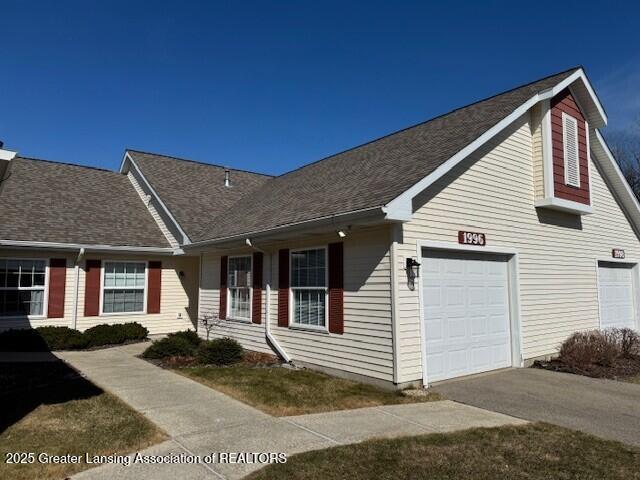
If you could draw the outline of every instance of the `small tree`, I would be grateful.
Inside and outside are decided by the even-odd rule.
[[[203,326],[206,332],[206,340],[209,340],[210,335],[211,331],[219,327],[221,330],[224,325],[224,321],[219,316],[219,312],[213,312],[202,315],[199,320]]]

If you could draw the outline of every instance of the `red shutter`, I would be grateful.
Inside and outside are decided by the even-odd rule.
[[[289,249],[281,249],[279,252],[279,273],[278,275],[279,279],[278,302],[278,327],[289,327]]]
[[[329,245],[328,255],[329,253],[329,332],[339,334],[343,334],[344,328],[344,274],[343,243],[333,243]]]
[[[48,305],[48,318],[64,318],[64,313],[65,285],[66,283],[66,259],[50,259],[49,266],[49,282]]]
[[[253,252],[253,272],[252,285],[253,289],[252,296],[252,323],[261,324],[262,304],[262,294],[263,272],[263,256],[262,252]]]
[[[86,274],[85,297],[84,316],[99,316],[101,272],[101,260],[86,260]]]
[[[219,319],[226,319],[227,305],[227,280],[228,258],[226,255],[221,257],[220,271],[219,308]]]
[[[148,264],[148,281],[147,304],[147,314],[155,314],[160,313],[161,295],[162,262],[158,261],[150,261]]]

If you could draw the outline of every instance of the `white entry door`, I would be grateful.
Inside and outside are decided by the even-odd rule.
[[[636,320],[635,291],[634,270],[633,265],[609,262],[599,262],[598,268],[600,313],[601,329],[614,327],[637,329]]]
[[[508,259],[503,256],[467,253],[443,252],[424,250],[421,271],[422,276],[427,380],[432,382],[511,366],[511,345],[508,268]]]

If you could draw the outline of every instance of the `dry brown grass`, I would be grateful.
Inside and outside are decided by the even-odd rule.
[[[306,369],[294,370],[279,367],[265,368],[241,365],[222,368],[208,367],[181,368],[176,371],[194,380],[204,384],[274,416],[286,416],[394,404],[432,401],[441,399],[437,393],[416,397],[410,397],[398,392],[386,391],[367,384],[341,379]]]
[[[12,395],[0,397],[3,408],[3,429],[0,434],[0,478],[13,480],[54,479],[64,478],[87,468],[87,464],[7,464],[5,458],[6,452],[23,452],[46,453],[52,455],[74,454],[84,456],[85,452],[92,454],[124,454],[148,447],[165,439],[166,435],[144,417],[113,396],[102,391],[87,381],[72,374],[70,369],[59,363],[46,364],[27,364],[20,367],[21,374],[29,375],[29,381],[24,382],[25,388],[17,390]],[[41,385],[46,381],[50,383],[32,389],[33,379],[40,377],[36,384]],[[11,370],[9,364],[0,364],[0,372]],[[17,387],[21,382],[14,376],[13,383]]]
[[[640,451],[616,442],[607,441],[582,433],[546,424],[537,423],[524,426],[474,429],[448,434],[436,434],[385,440],[374,440],[357,444],[303,453],[290,457],[286,463],[270,465],[249,476],[247,480],[300,480],[307,479],[344,480],[453,480],[465,479],[476,480],[626,480],[640,478]]]

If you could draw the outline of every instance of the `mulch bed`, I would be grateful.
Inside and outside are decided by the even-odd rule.
[[[272,367],[279,366],[283,363],[275,356],[270,354],[252,351],[245,351],[241,362],[234,364],[252,367]],[[138,357],[162,368],[172,369],[188,367],[203,366],[199,365],[195,357],[189,356],[177,356],[160,359],[148,359],[140,356]],[[220,367],[212,366],[212,368],[222,368]]]
[[[614,365],[610,366],[606,366],[595,364],[590,364],[586,366],[576,366],[568,365],[558,358],[547,361],[537,361],[532,365],[537,368],[581,375],[593,378],[600,378],[616,380],[640,375],[640,356],[632,356],[634,357],[622,358],[617,359]]]

